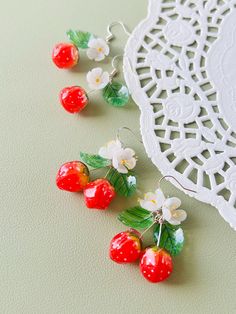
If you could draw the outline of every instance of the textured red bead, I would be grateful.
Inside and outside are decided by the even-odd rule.
[[[54,63],[58,68],[65,69],[69,69],[73,67],[78,63],[79,59],[79,53],[77,47],[72,44],[68,43],[58,43],[53,49],[52,55],[52,59]]]
[[[109,255],[111,259],[115,262],[120,264],[125,263],[131,263],[136,261],[140,258],[141,252],[141,245],[140,234],[135,230],[132,230],[128,231],[122,232],[118,234],[111,240],[110,244]]]
[[[60,101],[65,110],[69,112],[70,113],[78,113],[84,109],[87,105],[89,101],[88,97],[85,90],[81,87],[77,86],[73,86],[71,87],[67,87],[63,89],[60,93]]]
[[[84,197],[85,203],[88,208],[92,208],[97,209],[104,210],[108,208],[111,202],[115,196],[116,195],[114,187],[110,184],[108,180],[104,179],[98,179],[94,181],[87,184],[86,188],[84,190]]]
[[[171,274],[173,270],[172,258],[168,252],[163,249],[161,249],[156,247],[152,247],[146,249],[143,254],[140,263],[140,268],[141,272],[145,278],[149,281],[153,283],[157,283],[166,280]]]
[[[79,161],[71,161],[73,162],[69,162],[62,165],[59,170],[56,179],[56,183],[59,189],[64,190],[70,192],[77,192],[81,191],[85,188],[89,181],[89,171],[86,165]]]

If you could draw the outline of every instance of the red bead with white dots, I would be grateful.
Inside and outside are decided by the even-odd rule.
[[[86,165],[79,161],[71,161],[73,162],[68,162],[62,165],[59,170],[56,179],[56,183],[59,189],[64,190],[70,192],[77,192],[81,191],[85,188],[89,181],[89,171]]]
[[[53,48],[52,55],[52,59],[54,63],[58,68],[63,69],[69,69],[73,67],[78,63],[79,59],[79,54],[78,50],[76,46],[70,43],[59,43]]]
[[[143,276],[149,281],[153,283],[157,283],[166,280],[171,274],[173,270],[172,258],[168,252],[155,246],[154,247],[148,248],[145,250],[140,262],[140,269]]]
[[[98,179],[89,183],[88,183],[84,190],[84,200],[87,207],[102,210],[106,210],[109,206],[111,202],[114,198],[116,194],[114,188],[107,179]]]
[[[140,234],[135,230],[127,230],[129,231],[122,232],[118,234],[111,240],[109,252],[110,258],[115,262],[120,264],[125,263],[130,263],[134,262],[139,259],[139,258],[141,254],[141,245]]]
[[[67,112],[74,114],[74,113],[78,113],[84,109],[87,105],[89,101],[88,97],[85,90],[81,87],[77,86],[73,86],[71,87],[67,87],[62,90],[59,97],[62,105]]]

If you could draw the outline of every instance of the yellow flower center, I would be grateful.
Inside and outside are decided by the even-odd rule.
[[[156,200],[152,200],[150,201],[154,204],[157,204]]]
[[[101,47],[100,47],[97,49],[99,53],[103,52],[103,48]]]
[[[121,164],[124,165],[125,165],[127,161],[123,159],[122,161],[121,159]]]
[[[96,81],[97,85],[98,84],[101,82],[101,78],[99,77],[97,77],[95,81]]]

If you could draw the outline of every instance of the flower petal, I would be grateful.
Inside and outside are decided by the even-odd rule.
[[[124,166],[120,164],[119,164],[117,168],[116,169],[119,173],[126,174],[128,173],[128,169]]]
[[[108,56],[110,52],[110,48],[106,43],[106,46],[104,46],[104,53],[107,57]]]
[[[161,189],[157,189],[155,192],[155,199],[158,203],[160,209],[162,207],[166,199],[164,194],[162,190]]]
[[[98,68],[94,68],[92,71],[92,73],[96,79],[96,77],[101,77],[103,73],[103,69],[99,67],[96,67]]]
[[[181,206],[181,200],[179,198],[175,197],[171,198],[166,199],[163,205],[165,207],[166,207],[171,210],[175,210]]]
[[[112,164],[115,169],[117,169],[119,166],[119,161],[116,156],[113,156],[112,160]]]
[[[98,52],[94,60],[97,62],[101,61],[105,59],[105,54],[102,52]]]
[[[110,76],[108,72],[103,72],[102,76],[101,77],[102,84],[100,85],[103,85],[103,89],[108,84],[110,80]]]
[[[172,218],[167,221],[172,225],[180,225],[181,222],[177,220],[172,217]]]
[[[125,148],[124,151],[125,160],[126,159],[131,159],[134,155],[135,157],[135,151],[133,149],[129,148]]]
[[[107,45],[106,41],[102,38],[97,38],[97,43],[98,47],[105,48]]]
[[[109,152],[107,147],[101,147],[99,150],[98,154],[102,157],[104,158],[111,159],[110,156]]]
[[[174,219],[178,220],[180,222],[184,221],[185,219],[186,221],[187,215],[186,211],[185,211],[181,209],[178,210],[174,211],[173,215],[172,215]]]
[[[144,195],[145,199],[145,200],[150,201],[154,200],[156,198],[156,194],[151,192],[148,192]]]
[[[151,212],[154,212],[158,210],[158,209],[155,204],[149,201],[148,201],[141,199],[140,201],[139,199],[140,206],[145,209]]]
[[[90,70],[87,74],[86,78],[89,83],[93,78],[92,70],[91,72]]]
[[[164,207],[162,208],[162,212],[164,220],[168,221],[169,223],[172,218],[172,214],[170,210],[168,208]]]
[[[106,146],[104,146],[99,149],[99,153],[98,153],[101,157],[109,159],[112,159],[116,152],[121,150],[122,149],[122,145],[120,141],[116,140],[114,140],[107,143]]]
[[[135,168],[137,162],[135,158],[130,158],[132,159],[127,160],[125,164],[128,169],[130,170],[134,168]]]
[[[100,85],[99,85],[95,83],[91,82],[89,83],[88,84],[90,89],[93,90],[99,90],[100,89]]]
[[[97,53],[96,49],[92,48],[88,48],[86,54],[87,52],[87,57],[91,60],[95,60],[95,58],[96,58],[98,53]]]
[[[97,46],[97,39],[95,38],[91,38],[88,43],[88,47],[91,48],[96,48]]]

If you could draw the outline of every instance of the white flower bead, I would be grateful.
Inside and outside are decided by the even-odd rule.
[[[120,173],[121,173],[125,174],[129,172],[127,171],[133,169],[136,165],[136,163],[137,161],[135,157],[135,153],[132,149],[128,148],[124,148],[126,149],[122,149],[116,152],[115,153],[112,160],[113,167]]]
[[[165,201],[165,197],[161,189],[158,189],[154,192],[156,193],[149,192],[144,195],[144,199],[140,199],[139,202],[141,207],[151,212],[155,212],[159,210],[163,205]]]
[[[105,56],[108,56],[110,52],[110,49],[108,45],[104,39],[98,38],[92,38],[88,43],[87,55],[90,60],[101,61],[105,59]]]
[[[108,84],[110,80],[109,73],[107,72],[103,72],[102,68],[95,68],[88,72],[87,77],[87,81],[90,88],[90,89],[95,90],[99,90],[105,88]]]

